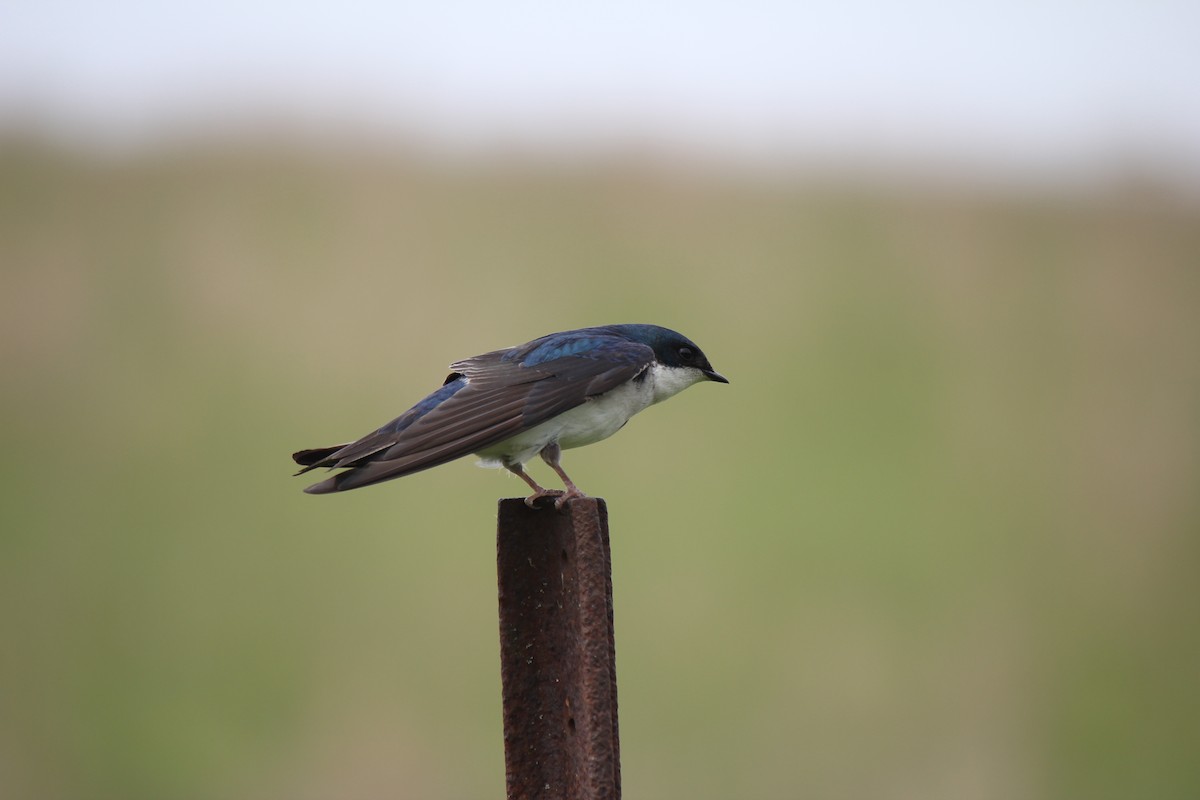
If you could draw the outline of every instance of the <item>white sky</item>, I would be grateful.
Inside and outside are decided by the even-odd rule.
[[[509,0],[411,3],[386,2],[101,0],[0,0],[0,122],[34,118],[79,138],[152,138],[165,132],[267,114],[300,116],[312,123],[408,132],[438,147],[474,147],[502,143],[561,149],[652,142],[714,154],[751,158],[861,152],[912,160],[977,159],[1005,168],[1074,170],[1136,157],[1200,177],[1200,3],[1195,0],[933,0],[813,2],[666,0],[659,2],[536,2]]]

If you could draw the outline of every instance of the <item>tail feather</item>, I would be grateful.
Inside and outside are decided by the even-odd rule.
[[[301,475],[313,469],[324,466],[330,467],[334,466],[334,462],[330,461],[330,457],[347,446],[346,444],[336,445],[336,446],[308,449],[295,452],[292,456],[293,460],[304,468],[294,474]]]

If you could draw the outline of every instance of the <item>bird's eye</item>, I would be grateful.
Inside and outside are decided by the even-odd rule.
[[[695,350],[693,348],[686,346],[678,348],[678,354],[681,360],[685,361],[690,361],[694,359],[696,354]]]

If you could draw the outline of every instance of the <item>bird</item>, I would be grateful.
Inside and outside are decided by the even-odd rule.
[[[346,491],[406,476],[472,454],[480,456],[482,466],[502,467],[521,478],[533,492],[524,502],[533,509],[541,498],[552,497],[559,511],[572,499],[586,497],[561,466],[561,450],[585,446],[613,436],[635,414],[703,380],[728,384],[728,379],[713,369],[707,357],[692,340],[668,328],[647,324],[615,324],[552,333],[525,343],[454,362],[444,384],[398,417],[352,443],[297,451],[292,459],[303,467],[296,476],[321,467],[344,470],[303,490],[316,495]],[[523,469],[525,464],[538,455],[561,479],[565,490],[543,488]]]

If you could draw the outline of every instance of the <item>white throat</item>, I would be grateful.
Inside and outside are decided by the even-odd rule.
[[[651,366],[651,379],[653,383],[653,394],[652,403],[659,403],[675,395],[698,382],[705,379],[705,374],[695,367],[673,367],[657,363]]]

